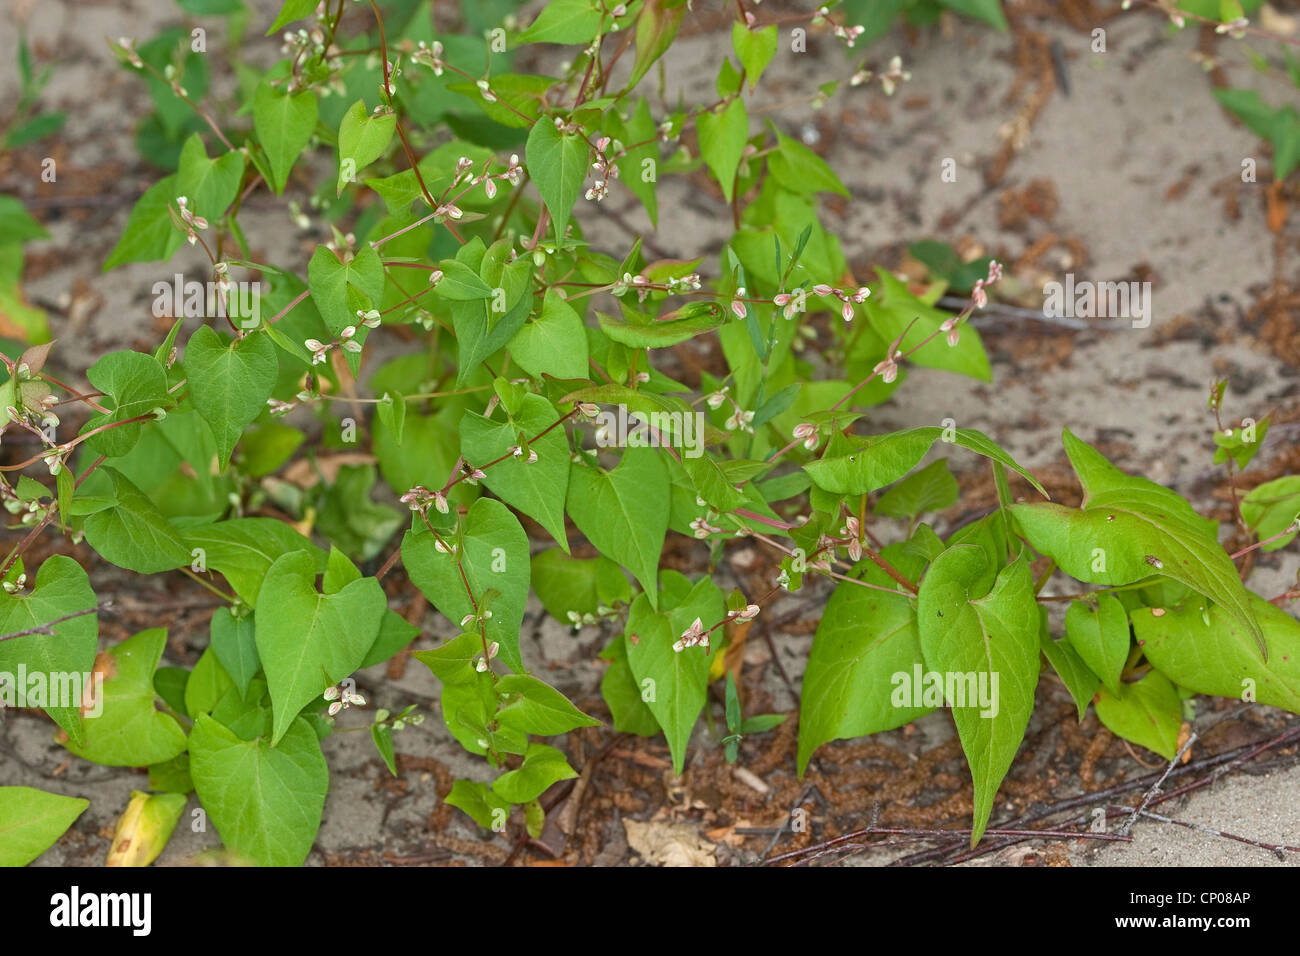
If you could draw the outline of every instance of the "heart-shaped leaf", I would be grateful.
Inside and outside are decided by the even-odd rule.
[[[64,744],[70,752],[93,762],[111,766],[147,766],[171,760],[186,749],[186,736],[177,720],[157,708],[154,675],[165,646],[167,634],[162,628],[143,631],[110,649],[96,660],[95,670],[104,675],[102,690],[102,713],[97,715],[94,708],[87,711],[84,718],[85,744],[69,740]]]
[[[1179,606],[1163,608],[1139,608],[1130,613],[1134,629],[1149,663],[1183,687],[1202,693],[1264,703],[1300,714],[1300,623],[1283,610],[1252,593],[1251,602],[1271,652],[1267,661],[1260,660],[1253,638],[1237,620],[1218,606],[1206,606],[1204,601],[1189,601]]]
[[[1020,746],[1033,706],[1040,661],[1040,622],[1030,567],[1022,557],[1001,571],[988,593],[978,593],[987,571],[988,557],[978,545],[962,544],[949,548],[934,561],[924,579],[917,599],[920,643],[928,670],[966,697],[965,701],[948,699],[974,782],[974,813],[971,845],[975,846],[986,827],[996,793]]]
[[[228,344],[209,327],[203,325],[189,340],[184,357],[184,365],[190,388],[190,398],[198,412],[211,427],[217,443],[219,466],[224,468],[245,427],[263,411],[274,387],[279,368],[274,345],[267,336],[258,332]]]
[[[89,806],[88,800],[60,795],[21,786],[1,786],[0,791],[0,867],[22,867],[36,859],[58,840]]]
[[[923,663],[915,607],[908,595],[888,593],[843,581],[829,598],[817,629],[802,684],[797,770],[802,775],[814,751],[829,740],[858,737],[903,726],[935,708],[904,701],[900,707],[893,697],[898,685],[894,678],[899,673],[911,676]],[[882,555],[902,573],[914,578],[924,569],[925,560],[903,552],[900,545],[891,545]],[[871,561],[862,561],[849,574],[883,588],[895,589],[897,583]]]
[[[301,709],[307,704],[357,670],[378,633],[387,602],[382,588],[376,578],[360,578],[333,594],[324,595],[316,590],[316,565],[309,553],[300,551],[281,556],[270,567],[262,584],[267,593],[275,595],[274,612],[256,615],[255,643],[266,674],[274,711],[273,747],[285,735]]]
[[[1128,476],[1067,430],[1063,433],[1066,451],[1086,493],[1080,510],[1049,503],[1017,504],[1010,508],[1026,539],[1038,551],[1053,558],[1064,572],[1089,583],[1120,586],[1156,575],[1165,575],[1208,597],[1238,619],[1265,655],[1264,636],[1233,562],[1218,543],[1216,524],[1198,516],[1187,502],[1176,493],[1142,477]]]
[[[486,600],[492,615],[485,623],[487,639],[499,643],[501,659],[515,672],[525,670],[519,651],[519,632],[528,595],[530,574],[528,539],[517,519],[500,501],[481,497],[468,509],[459,541],[454,534],[442,534],[442,541],[456,548],[456,554],[439,552],[435,536],[420,524],[407,533],[402,543],[402,557],[412,581],[436,608],[455,624],[474,612]],[[473,598],[466,589],[467,581]]]
[[[615,470],[607,471],[575,464],[570,475],[567,508],[575,524],[597,549],[631,570],[645,589],[652,608],[658,609],[657,571],[668,525],[670,488],[668,471],[653,449],[627,448]]]
[[[308,857],[320,824],[329,783],[329,771],[317,737],[306,720],[295,718],[274,748],[263,739],[244,741],[210,716],[199,716],[190,742],[192,779],[198,796],[225,845],[235,854],[263,866],[300,866]]]
[[[643,688],[643,699],[663,729],[669,745],[676,774],[682,772],[691,735],[706,701],[710,665],[724,629],[718,627],[710,636],[710,650],[697,646],[674,650],[674,645],[695,620],[699,619],[703,628],[709,628],[723,619],[725,608],[722,593],[709,578],[701,578],[671,610],[656,611],[648,599],[648,593],[638,595],[629,612],[626,639],[629,665],[638,685]],[[688,580],[675,571],[666,571],[663,584],[666,590],[676,582],[675,590],[681,591],[690,586]]]
[[[0,637],[48,625],[53,634],[40,633],[0,640],[0,673],[15,675],[22,669],[29,674],[43,673],[48,683],[58,674],[61,685],[64,678],[76,677],[75,700],[66,700],[54,705],[53,699],[47,699],[45,710],[77,743],[85,742],[80,709],[84,695],[84,676],[91,672],[97,650],[98,622],[97,613],[73,615],[96,607],[97,600],[86,573],[74,559],[55,554],[44,561],[37,573],[29,594],[0,592]],[[24,706],[15,699],[6,701],[11,706]],[[25,687],[10,688],[15,694]],[[47,693],[55,689],[47,685]]]
[[[1127,613],[1117,597],[1110,594],[1101,594],[1095,604],[1074,600],[1067,611],[1065,621],[1066,639],[1083,661],[1103,682],[1112,693],[1118,693],[1120,689],[1119,679],[1129,654],[1130,638]]]
[[[506,422],[501,422],[467,411],[461,422],[461,451],[466,461],[480,467],[510,454],[511,447],[521,448],[521,454],[503,459],[486,470],[483,484],[507,503],[540,523],[567,553],[568,545],[564,525],[564,510],[570,470],[569,451],[562,426],[552,428],[561,417],[547,399],[529,393],[523,399],[522,408]],[[528,462],[529,451],[539,456],[536,462]],[[531,442],[527,442],[548,428],[552,430]]]

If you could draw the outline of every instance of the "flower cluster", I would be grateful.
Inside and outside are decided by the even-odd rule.
[[[412,60],[431,69],[436,76],[442,76],[445,65],[443,58],[444,49],[442,43],[435,40],[430,47],[424,41],[420,41],[417,48],[411,55]]]
[[[607,196],[609,181],[619,178],[619,169],[610,155],[622,153],[622,144],[608,137],[598,134],[594,142],[596,158],[592,165],[595,177],[593,186],[586,191],[585,198],[589,201],[599,201]]]
[[[701,618],[697,617],[690,626],[673,645],[674,652],[680,653],[688,647],[699,646],[709,647],[709,637],[703,626]]]
[[[813,286],[814,293],[821,297],[834,296],[842,302],[841,313],[843,320],[850,323],[854,317],[854,305],[863,303],[871,295],[868,287],[860,287],[855,291],[839,290],[823,283]]]
[[[449,506],[443,491],[432,491],[421,485],[417,485],[401,496],[399,502],[408,505],[411,511],[418,512],[423,516],[427,516],[428,509],[432,504],[440,514],[449,514]]]
[[[805,449],[809,451],[815,451],[819,443],[819,436],[817,426],[810,423],[799,423],[793,430],[793,437],[797,440],[802,440]]]
[[[350,679],[341,684],[331,686],[325,690],[323,696],[325,700],[330,702],[328,711],[329,717],[334,717],[341,711],[351,706],[365,706],[366,700],[352,689],[352,683]]]
[[[206,230],[209,224],[207,220],[188,208],[188,197],[179,195],[176,200],[180,217],[186,228],[188,244],[194,245],[197,240],[196,232]]]

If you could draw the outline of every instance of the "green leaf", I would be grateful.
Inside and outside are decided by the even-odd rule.
[[[625,450],[618,466],[612,472],[574,464],[570,477],[567,508],[576,526],[601,553],[609,556],[631,571],[645,589],[652,608],[658,609],[657,572],[668,525],[670,484],[667,469],[654,450],[631,448]]]
[[[1274,551],[1287,546],[1296,538],[1296,533],[1282,534],[1300,519],[1300,476],[1288,475],[1259,485],[1247,493],[1241,501],[1241,513],[1248,527],[1263,541],[1276,538],[1261,546],[1263,551]]]
[[[510,803],[492,792],[485,783],[456,779],[446,799],[447,804],[459,808],[474,820],[482,829],[503,832],[509,814]]]
[[[686,751],[693,729],[706,701],[708,677],[713,653],[719,653],[722,629],[718,628],[711,633],[709,656],[703,647],[689,647],[677,652],[672,647],[698,617],[705,629],[724,619],[725,609],[722,593],[710,579],[702,578],[686,595],[681,604],[671,610],[656,612],[648,599],[648,593],[639,594],[630,609],[626,634],[628,662],[637,684],[648,689],[643,699],[664,731],[672,756],[675,772],[680,775],[684,767]],[[673,576],[684,584],[689,583],[677,572],[665,572],[665,588]]]
[[[959,487],[948,466],[947,459],[938,459],[924,468],[907,476],[881,495],[874,509],[876,514],[897,518],[914,518],[924,512],[941,511],[956,503],[959,493]]]
[[[976,452],[1015,470],[1040,492],[1047,494],[1033,476],[983,433],[971,429],[941,428],[937,426],[923,426],[865,439],[866,445],[850,454],[828,457],[807,464],[803,467],[818,487],[835,494],[866,494],[897,481],[916,466],[939,438]]]
[[[899,673],[911,680],[923,664],[916,611],[908,595],[886,593],[846,581],[838,584],[823,610],[809,655],[802,685],[797,766],[801,777],[816,749],[831,740],[853,738],[900,727],[934,710],[934,706],[914,705],[896,694]],[[919,575],[926,562],[903,552],[900,545],[890,545],[882,555],[905,575]],[[882,587],[896,589],[897,583],[871,561],[861,561],[849,576]]]
[[[1242,700],[1251,699],[1300,714],[1300,624],[1284,611],[1252,593],[1251,604],[1271,650],[1268,661],[1260,661],[1253,639],[1243,626],[1221,608],[1211,605],[1206,612],[1204,601],[1194,599],[1168,608],[1139,608],[1130,613],[1135,633],[1150,664],[1181,686],[1197,692]]]
[[[176,186],[177,194],[187,198],[187,209],[214,224],[223,216],[237,195],[244,169],[244,154],[236,150],[229,151],[214,160],[208,158],[201,138],[196,132],[185,142],[180,155]]]
[[[102,271],[107,271],[119,265],[130,262],[148,262],[169,259],[184,242],[185,233],[174,225],[169,210],[177,194],[177,177],[173,175],[164,178],[148,189],[135,204],[122,235],[104,263]]]
[[[269,36],[274,34],[287,24],[296,20],[307,18],[312,15],[318,4],[313,0],[286,0],[273,24],[267,31],[265,35]]]
[[[1107,688],[1117,695],[1120,691],[1120,677],[1129,654],[1130,638],[1127,613],[1115,595],[1103,594],[1095,602],[1072,601],[1065,618],[1066,640],[1092,672],[1099,676]]]
[[[54,706],[54,687],[47,686],[46,712],[76,743],[84,742],[81,707],[86,689],[83,675],[91,673],[98,644],[98,618],[95,612],[67,618],[72,614],[96,607],[97,600],[86,573],[76,561],[64,555],[53,555],[43,562],[33,581],[30,593],[0,593],[0,635],[13,634],[49,624],[53,634],[32,634],[0,641],[0,671],[8,680],[0,683],[0,695],[8,706],[26,706],[17,699],[16,692],[25,688],[9,686],[8,682],[23,666],[29,674],[42,673],[51,685],[58,674],[60,697],[71,696]],[[77,677],[75,689],[66,685],[66,678]],[[49,623],[67,617],[56,625]]]
[[[697,303],[678,311],[686,314],[680,318],[673,318],[677,313],[645,325],[633,324],[596,313],[602,331],[613,341],[631,348],[666,348],[688,340],[700,334],[717,328],[726,322],[722,307],[715,303]]]
[[[202,654],[190,674],[184,690],[184,712],[193,720],[201,714],[213,712],[227,694],[235,687],[234,682],[210,645]]]
[[[971,846],[976,844],[986,828],[996,793],[1019,748],[1032,711],[1040,661],[1040,620],[1029,566],[1022,557],[1001,571],[988,593],[980,593],[989,568],[985,551],[976,545],[962,544],[951,547],[936,559],[923,580],[918,598],[918,618],[921,646],[927,668],[953,681],[960,700],[948,700],[974,780],[974,817]]]
[[[991,25],[1000,32],[1008,31],[1008,25],[1001,8],[1000,0],[938,0],[942,5],[974,19],[981,20]]]
[[[1221,464],[1231,458],[1240,469],[1244,470],[1262,446],[1270,424],[1270,418],[1266,416],[1258,422],[1246,427],[1214,432],[1213,438],[1217,447],[1213,459],[1213,464]]]
[[[601,555],[593,559],[573,559],[554,547],[534,555],[531,562],[532,586],[538,598],[551,616],[565,624],[576,624],[584,615],[595,614],[601,605],[609,606],[617,601],[631,602],[630,587],[621,569],[609,558]]]
[[[382,619],[379,633],[360,666],[363,669],[387,661],[411,643],[420,632],[418,627],[411,625],[398,613],[389,609],[385,613]]]
[[[396,115],[385,108],[381,113],[373,114],[367,112],[364,100],[357,100],[348,110],[341,121],[338,138],[339,173],[336,193],[340,196],[346,183],[355,182],[358,174],[385,152],[396,128]]]
[[[550,0],[530,26],[517,37],[519,43],[532,43],[587,44],[593,40],[601,26],[602,14],[590,0]]]
[[[255,641],[266,675],[275,717],[272,744],[278,744],[304,706],[321,695],[327,687],[337,684],[357,670],[378,633],[387,602],[382,588],[376,578],[357,579],[333,594],[323,595],[315,589],[316,565],[309,553],[300,551],[278,557],[267,572],[262,587],[275,596],[274,612],[255,616]]]
[[[508,457],[484,471],[483,485],[508,504],[539,522],[567,553],[568,549],[564,518],[564,510],[570,472],[569,447],[562,426],[551,428],[561,417],[547,399],[529,393],[524,397],[521,409],[507,424],[467,411],[460,424],[461,452],[466,461],[480,467],[511,454],[510,449],[517,446],[524,451],[521,455]],[[529,451],[538,456],[536,461],[528,463]],[[527,443],[548,428],[552,429],[541,437]]]
[[[1048,630],[1046,609],[1040,605],[1041,626],[1040,631],[1041,649],[1075,701],[1079,720],[1083,721],[1088,707],[1101,682],[1067,640],[1054,640]]]
[[[960,339],[955,347],[949,346],[941,329],[942,323],[951,318],[950,314],[932,307],[910,292],[906,284],[884,269],[876,268],[881,283],[875,292],[863,305],[874,331],[889,343],[903,336],[899,349],[905,353],[918,348],[907,360],[917,365],[949,371],[987,382],[992,381],[990,365],[978,332],[967,323],[960,325]],[[926,345],[916,348],[930,336],[937,336]]]
[[[512,359],[531,376],[539,379],[544,373],[561,379],[587,378],[588,374],[588,346],[586,332],[580,315],[560,294],[556,287],[547,288],[539,316],[530,319],[514,335],[508,344]]]
[[[614,728],[621,733],[631,733],[641,736],[653,736],[660,732],[661,728],[643,698],[643,686],[638,684],[628,663],[625,638],[620,633],[600,655],[611,662],[601,679],[601,692],[610,709]],[[646,691],[654,685],[646,685]]]
[[[187,745],[185,732],[173,717],[157,710],[154,674],[166,643],[166,630],[157,628],[141,632],[110,649],[95,666],[105,674],[102,691],[102,714],[95,716],[93,709],[86,714],[84,745],[69,739],[64,745],[70,752],[87,760],[109,766],[147,766],[172,759],[184,751]]]
[[[475,604],[482,605],[489,591],[493,592],[486,606],[494,613],[485,623],[487,639],[499,643],[501,659],[515,672],[525,670],[519,650],[519,633],[529,589],[529,542],[518,520],[500,501],[481,497],[469,507],[459,541],[454,534],[442,536],[447,545],[457,544],[456,555],[438,552],[434,535],[421,525],[407,532],[402,542],[402,559],[412,581],[439,611],[456,624],[475,611]],[[465,586],[465,579],[474,595],[472,602]]]
[[[1215,523],[1199,517],[1185,500],[1172,491],[1144,478],[1128,476],[1067,430],[1064,435],[1066,451],[1085,491],[1080,510],[1049,503],[1017,504],[1010,508],[1025,538],[1038,551],[1053,558],[1063,571],[1084,582],[1117,586],[1132,583],[1154,575],[1165,575],[1214,600],[1245,625],[1265,653],[1264,638],[1234,564],[1218,543]]]
[[[667,0],[645,0],[637,20],[635,43],[636,54],[631,76],[626,87],[630,90],[635,87],[659,58],[669,49],[679,30],[686,8],[685,4]]]
[[[493,293],[492,288],[468,265],[456,259],[444,259],[438,265],[444,275],[437,285],[438,295],[445,299],[456,301],[474,301],[489,298]]]
[[[732,29],[732,43],[737,56],[746,73],[750,90],[755,89],[763,72],[775,56],[778,43],[778,29],[776,24],[754,30],[739,21],[734,21]]]
[[[325,246],[318,246],[310,261],[308,270],[311,298],[327,328],[333,336],[340,337],[345,328],[355,329],[351,340],[363,346],[371,330],[359,321],[357,312],[377,307],[382,300],[385,282],[383,265],[376,250],[368,244],[364,244],[347,263],[341,262],[336,254]],[[354,375],[359,373],[360,353],[345,350],[344,354]]]
[[[1153,751],[1170,761],[1176,756],[1182,720],[1182,703],[1177,690],[1167,677],[1158,671],[1152,671],[1136,683],[1123,685],[1118,695],[1104,688],[1099,691],[1095,703],[1096,713],[1101,722],[1116,735]]]
[[[777,136],[777,148],[768,156],[768,168],[772,175],[783,188],[800,195],[810,195],[817,192],[833,192],[846,197],[850,195],[840,178],[822,158],[802,143],[773,128]]]
[[[249,683],[262,667],[255,639],[255,626],[252,614],[237,618],[225,607],[220,607],[214,612],[210,625],[210,647],[242,697],[247,697]]]
[[[292,527],[276,519],[255,517],[230,519],[210,524],[186,528],[187,554],[193,549],[201,549],[202,566],[222,573],[238,596],[251,607],[256,607],[264,578],[272,564],[281,556],[292,552],[307,551],[311,556],[316,574],[325,570],[325,553]]]
[[[569,765],[563,753],[549,746],[533,742],[528,747],[523,763],[518,769],[504,773],[492,782],[492,790],[498,796],[513,803],[525,803],[536,799],[553,784],[562,780],[575,778],[579,775]]]
[[[88,800],[60,795],[22,786],[0,786],[0,867],[22,867],[35,860],[59,839],[89,806]]]
[[[266,82],[260,83],[255,95],[253,113],[257,137],[267,155],[272,180],[271,185],[278,195],[283,193],[292,167],[312,137],[316,125],[318,110],[315,94],[308,88],[291,94],[278,90]]]
[[[133,422],[123,425],[117,423],[148,414],[155,408],[169,406],[172,402],[168,394],[166,373],[161,364],[151,356],[131,351],[107,353],[85,373],[91,384],[106,397],[100,404],[113,406],[110,412],[92,416],[82,428],[82,435],[105,425],[113,426],[88,439],[86,444],[97,452],[111,458],[124,457],[135,445],[145,422]]]
[[[228,344],[209,327],[203,325],[190,339],[185,351],[184,364],[190,387],[190,397],[199,413],[210,425],[217,442],[219,467],[224,468],[245,427],[263,411],[275,385],[279,369],[275,348],[268,336],[256,332]]]
[[[578,134],[562,134],[552,121],[542,120],[533,125],[525,146],[527,169],[551,215],[557,237],[563,238],[575,203],[581,191],[587,172],[589,149],[587,142]]]
[[[557,690],[532,675],[510,675],[500,679],[495,688],[503,704],[497,713],[497,720],[503,725],[512,727],[524,733],[542,736],[553,736],[584,726],[600,726],[600,721],[582,712]],[[529,798],[518,799],[511,796],[512,802],[523,802]]]
[[[720,184],[727,203],[731,203],[735,186],[736,175],[749,134],[749,121],[743,101],[737,96],[720,112],[706,112],[698,117],[697,122],[701,156]]]
[[[4,236],[3,242],[7,244],[22,244],[33,239],[49,238],[49,233],[24,207],[21,201],[16,196],[0,196],[0,235]]]
[[[135,485],[114,469],[105,467],[100,470],[111,478],[116,505],[88,516],[84,526],[86,540],[102,558],[120,567],[143,574],[151,574],[174,569],[190,562],[190,552],[181,533]]]
[[[329,783],[329,771],[317,737],[305,719],[295,719],[276,747],[261,739],[246,742],[209,716],[198,717],[191,740],[191,770],[196,792],[224,844],[236,855],[263,866],[299,866],[307,859],[320,824]]]

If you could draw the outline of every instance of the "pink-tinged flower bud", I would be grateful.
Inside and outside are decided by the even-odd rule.
[[[972,292],[972,300],[977,308],[983,308],[988,304],[988,298],[984,289],[984,280],[977,280]]]
[[[834,291],[832,287],[824,283],[822,284],[818,284],[813,287],[813,290],[816,295],[824,297],[832,294]]]
[[[697,617],[687,630],[683,632],[680,638],[673,646],[673,650],[679,653],[689,646],[708,646],[708,635],[705,633],[701,619]]]
[[[816,434],[817,430],[816,426],[810,423],[800,423],[795,426],[792,433],[794,438],[799,439],[805,439]]]
[[[951,316],[943,321],[940,326],[940,330],[946,333],[951,331],[955,326],[957,322],[957,317]]]
[[[484,184],[485,192],[488,199],[493,199],[497,192],[497,187],[495,181],[489,177]]]
[[[990,260],[988,270],[988,276],[985,285],[990,285],[1001,279],[1003,274],[1003,265],[995,260]]]
[[[892,358],[886,358],[877,364],[872,371],[876,374],[880,374],[883,381],[887,384],[891,383],[897,378],[898,372],[898,366]]]
[[[313,338],[309,338],[304,341],[305,347],[310,351],[317,352],[323,349],[324,347],[320,341]]]
[[[854,310],[853,306],[850,302],[845,301],[842,306],[841,312],[844,322],[851,322],[854,317]]]
[[[725,386],[724,388],[709,395],[706,401],[708,407],[715,410],[721,407],[726,399],[726,393],[730,386]]]
[[[760,606],[756,604],[748,604],[745,608],[736,613],[736,619],[743,621],[752,621],[758,616],[761,610]]]
[[[948,333],[946,340],[949,347],[954,347],[958,344],[960,337],[960,331],[954,328],[953,330]]]
[[[781,293],[774,296],[773,303],[779,307],[783,307],[789,303],[793,297],[789,294],[785,293]]]
[[[444,494],[440,491],[433,493],[433,498],[436,509],[442,514],[447,514],[449,511],[448,503]]]
[[[443,279],[444,275],[443,271],[439,269],[434,269],[429,276],[429,282],[431,286],[435,286]]]
[[[476,620],[474,613],[464,615],[460,622],[460,627],[463,629],[467,627]]]

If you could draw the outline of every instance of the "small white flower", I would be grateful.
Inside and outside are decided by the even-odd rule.
[[[708,637],[703,628],[701,619],[697,617],[687,630],[683,633],[678,641],[673,644],[673,651],[679,653],[688,647],[697,646],[708,646]]]

